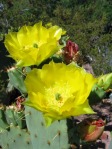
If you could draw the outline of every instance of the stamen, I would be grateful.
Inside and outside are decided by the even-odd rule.
[[[38,48],[38,46],[35,42],[33,45],[34,48]]]
[[[56,92],[55,97],[56,100],[60,100],[61,98],[61,96],[58,92],[57,94]]]

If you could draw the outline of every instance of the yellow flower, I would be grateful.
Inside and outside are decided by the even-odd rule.
[[[17,66],[23,66],[38,65],[46,59],[53,55],[55,53],[60,49],[60,45],[59,45],[58,41],[61,37],[62,33],[62,29],[57,26],[53,26],[49,28],[48,29],[42,26],[42,22],[38,22],[40,23],[37,23],[33,26],[24,26],[17,32],[10,32],[10,33],[6,35],[5,40],[5,42],[4,42],[7,49],[10,54],[11,57],[17,62]]]
[[[89,96],[91,90],[93,85],[95,84],[96,80],[91,74],[87,73],[84,69],[77,66],[76,64],[72,63],[68,65],[66,65],[62,63],[57,63],[51,62],[48,64],[44,65],[42,69],[34,69],[28,74],[26,78],[25,83],[28,93],[28,99],[25,103],[25,104],[43,112],[47,125],[50,125],[53,121],[62,119],[67,118],[71,116],[75,116],[83,114],[89,114],[94,113],[90,106],[89,106],[87,97]]]

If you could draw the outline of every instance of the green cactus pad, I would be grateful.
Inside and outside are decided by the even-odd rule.
[[[11,84],[23,94],[27,94],[26,88],[24,84],[24,75],[22,71],[22,69],[13,67],[8,70],[8,74],[10,82],[10,84]]]
[[[7,108],[5,111],[6,119],[9,125],[11,124],[16,125],[17,125],[17,124],[14,114],[14,109]]]
[[[2,129],[7,129],[9,126],[6,119],[3,107],[1,107],[0,110],[0,131],[2,131]]]
[[[98,78],[98,86],[102,87],[104,90],[112,89],[112,73],[107,74],[103,75]]]
[[[90,94],[88,98],[89,100],[90,105],[95,104],[99,102],[106,96],[106,92],[100,87],[99,87],[97,83],[96,85],[94,85]]]
[[[31,136],[32,146],[33,144],[33,149],[69,149],[68,139],[67,128],[66,120],[63,120],[57,121],[52,124],[48,127],[45,126],[45,123],[43,118],[42,113],[30,107],[27,107],[26,105],[25,110],[26,120],[27,126]]]
[[[5,131],[3,130],[0,134],[0,145],[1,145],[3,149],[33,149],[32,146],[32,144],[30,139],[30,135],[26,130],[19,128],[21,127],[10,125],[10,131],[5,130]]]

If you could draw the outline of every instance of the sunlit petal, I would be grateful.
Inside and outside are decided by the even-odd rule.
[[[42,68],[43,69],[33,69],[27,76],[25,80],[25,84],[28,91],[28,97],[29,99],[26,104],[33,107],[38,110],[42,111],[48,123],[52,121],[57,120],[63,119],[71,116],[75,116],[83,114],[89,114],[94,113],[90,106],[89,107],[88,99],[87,99],[91,91],[93,85],[96,83],[97,79],[92,76],[92,75],[88,73],[82,68],[81,68],[74,64],[66,65],[63,63],[54,63],[52,60],[49,64],[45,64]],[[31,103],[31,105],[29,104],[27,103]]]

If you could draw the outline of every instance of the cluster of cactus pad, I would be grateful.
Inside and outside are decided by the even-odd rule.
[[[41,113],[34,109],[29,107],[24,107],[26,108],[22,111],[17,111],[14,107],[14,106],[5,107],[1,106],[0,113],[0,145],[1,145],[3,149],[15,149],[15,148],[19,149],[21,145],[21,149],[26,149],[24,148],[31,149],[42,149],[40,148],[47,149],[65,149],[69,148],[67,132],[67,129],[66,120],[58,121],[56,122],[48,128],[46,128],[45,123],[41,114]]]
[[[77,137],[79,137],[72,129],[68,132],[68,125],[67,120],[65,120],[55,121],[51,126],[47,127],[45,126],[45,122],[43,118],[42,113],[30,107],[25,106],[21,109],[17,109],[16,105],[8,106],[2,106],[1,104],[0,111],[0,144],[2,148],[3,149],[32,149],[70,149],[71,140],[70,142],[69,138],[74,139],[78,142],[79,138]],[[8,68],[9,83],[9,90],[11,90],[10,88],[15,88],[20,91],[21,95],[23,98],[27,95],[27,91],[24,85],[24,79],[26,74],[30,71],[29,67],[24,68],[24,70],[13,67],[9,69]],[[111,76],[105,78],[101,78],[101,79],[98,84],[94,87],[89,97],[90,104],[92,104],[95,102],[94,98],[96,101],[101,100],[106,95],[106,91],[112,84],[112,73]],[[108,85],[107,85],[108,79],[110,80]],[[103,85],[101,81],[101,80],[103,80]],[[107,87],[105,88],[106,85]]]

